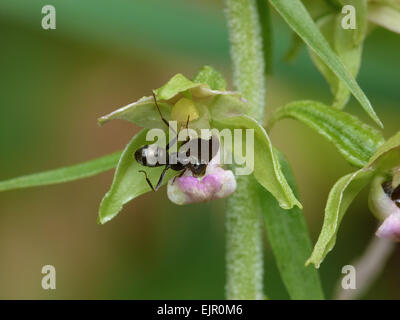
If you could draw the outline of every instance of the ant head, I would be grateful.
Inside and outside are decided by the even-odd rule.
[[[207,165],[208,164],[202,163],[193,163],[195,164],[190,164],[190,171],[195,175],[199,175],[203,174],[206,169]]]

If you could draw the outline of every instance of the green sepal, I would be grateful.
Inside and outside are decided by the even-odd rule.
[[[280,206],[285,209],[289,209],[295,206],[302,207],[294,194],[282,172],[278,157],[275,152],[269,137],[265,129],[252,118],[246,115],[240,114],[235,110],[227,113],[225,109],[228,104],[217,101],[211,109],[211,121],[212,127],[222,130],[227,128],[231,130],[236,129],[250,129],[254,130],[254,175],[257,181],[275,197],[278,201]],[[251,148],[251,146],[246,146],[246,148]]]
[[[191,81],[181,74],[178,74],[171,78],[166,84],[159,88],[154,90],[158,105],[163,116],[167,121],[171,120],[171,111],[173,107],[179,99],[184,97],[193,100],[201,115],[199,119],[190,122],[190,127],[194,129],[199,128],[209,128],[207,108],[210,108],[214,97],[220,96],[232,96],[241,101],[241,95],[237,92],[225,91],[226,84],[221,74],[210,67],[206,65],[195,77],[195,81]],[[116,110],[107,115],[103,116],[98,120],[101,125],[111,120],[117,119],[129,121],[143,128],[166,128],[162,121],[155,104],[154,97],[150,96],[146,96],[141,98],[137,101]]]
[[[330,191],[326,205],[323,225],[318,240],[314,247],[311,257],[307,260],[306,265],[313,263],[317,269],[325,257],[334,247],[336,240],[336,236],[342,219],[348,208],[359,192],[369,183],[373,176],[373,171],[361,169],[343,177],[337,181]]]
[[[165,128],[165,123],[164,125],[157,110],[152,96],[147,97],[145,96],[137,101],[116,110],[107,115],[103,116],[97,120],[101,126],[109,121],[116,119],[125,120],[131,122],[141,127],[146,128]],[[172,105],[170,103],[163,101],[159,101],[158,103],[161,112],[164,118],[168,121],[170,120],[170,117]]]
[[[140,147],[146,144],[152,144],[145,140],[148,129],[144,129],[134,136],[125,148],[118,163],[111,187],[102,200],[99,209],[98,223],[103,224],[109,221],[117,215],[122,209],[123,205],[141,195],[150,191],[151,189],[146,181],[143,173],[139,172],[139,170],[144,170],[154,185],[156,184],[164,167],[151,168],[142,166],[135,160],[134,155],[135,151]],[[168,170],[162,183],[165,184],[176,172]]]

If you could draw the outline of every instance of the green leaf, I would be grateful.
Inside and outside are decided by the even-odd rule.
[[[154,186],[156,183],[164,167],[150,168],[142,166],[134,160],[134,152],[140,147],[146,144],[152,144],[146,141],[146,135],[148,131],[146,128],[133,137],[122,153],[121,157],[118,163],[112,184],[110,189],[104,197],[100,205],[99,212],[99,223],[104,224],[116,216],[121,210],[123,205],[142,194],[151,191],[145,179],[144,174],[139,172],[140,169],[146,171]],[[176,173],[169,171],[165,174],[164,184]]]
[[[279,202],[281,208],[289,209],[296,205],[301,208],[300,202],[296,198],[286,179],[281,170],[280,164],[271,142],[264,128],[257,123],[253,118],[245,115],[238,115],[234,113],[220,112],[226,109],[227,103],[226,97],[219,97],[211,108],[211,120],[212,126],[221,130],[228,128],[231,129],[254,129],[254,146],[246,145],[246,149],[254,147],[254,175],[257,181],[273,195]]]
[[[309,237],[305,220],[301,209],[295,207],[287,211],[281,208],[276,200],[271,193],[260,187],[259,194],[267,235],[276,260],[283,281],[292,299],[323,299],[324,297],[318,273],[316,269],[310,267],[306,267],[304,263],[311,253],[311,242]],[[293,175],[289,165],[283,155],[278,152],[282,170],[292,189],[297,193]]]
[[[226,82],[222,75],[220,73],[210,66],[205,66],[200,69],[200,70],[195,76],[193,79],[193,82],[203,84],[208,84],[211,89],[214,90],[226,90]]]
[[[313,263],[317,269],[325,257],[334,247],[336,240],[336,236],[341,222],[345,213],[352,202],[357,195],[370,181],[373,176],[373,171],[361,169],[353,173],[347,175],[338,180],[331,190],[328,197],[322,229],[316,244],[313,250],[311,257],[307,260],[306,265]]]
[[[0,182],[0,192],[3,191],[48,185],[68,182],[93,176],[100,173],[110,170],[116,166],[122,152],[117,152],[112,154],[95,159],[90,161],[75,165],[57,169],[19,177]]]
[[[360,167],[366,165],[369,160],[379,147],[385,142],[381,132],[364,123],[354,116],[342,111],[327,106],[321,103],[313,101],[295,101],[277,109],[274,113],[270,120],[272,124],[284,118],[292,118],[301,121],[334,144],[341,155],[351,164]]]
[[[376,152],[371,158],[365,167],[353,173],[347,175],[338,180],[338,181],[331,190],[328,199],[325,211],[324,223],[319,237],[312,254],[307,263],[312,263],[318,268],[320,264],[330,250],[334,247],[339,226],[344,215],[351,203],[364,186],[366,186],[376,174],[390,170],[393,166],[398,165],[400,157],[400,131],[398,133],[386,141]]]
[[[368,114],[379,126],[384,127],[372,107],[368,99],[358,85],[351,73],[346,68],[331,48],[313,21],[309,14],[300,0],[270,0],[270,2],[291,27],[303,40],[312,50],[314,50],[336,75],[336,76],[342,80],[357,99]]]
[[[368,20],[378,25],[396,33],[400,33],[400,4],[395,1],[389,2],[391,1],[386,1],[386,3],[373,3],[373,2],[369,4],[368,15]]]
[[[98,119],[99,124],[102,125],[112,120],[116,119],[125,120],[133,123],[141,127],[148,128],[165,128],[165,127],[156,108],[153,97],[143,97],[137,101],[126,106],[118,109],[109,114],[102,117]],[[170,117],[172,105],[168,103],[163,101],[159,101],[158,104],[162,113],[164,118],[168,121],[170,120]]]

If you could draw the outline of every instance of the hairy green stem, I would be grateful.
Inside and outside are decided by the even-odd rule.
[[[237,181],[237,190],[227,201],[226,222],[227,274],[226,295],[227,299],[263,299],[263,251],[261,211],[256,191],[256,182],[252,176],[238,176]],[[231,54],[233,63],[234,81],[236,87],[248,101],[250,107],[248,115],[256,119],[261,124],[263,120],[266,95],[266,85],[264,59],[260,26],[256,0],[226,0],[227,16],[231,47]]]

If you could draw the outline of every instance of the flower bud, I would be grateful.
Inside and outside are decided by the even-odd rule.
[[[172,109],[171,114],[171,119],[175,120],[180,123],[185,123],[189,116],[189,120],[192,121],[197,119],[200,117],[199,112],[194,103],[192,100],[186,98],[182,98],[176,102]]]

